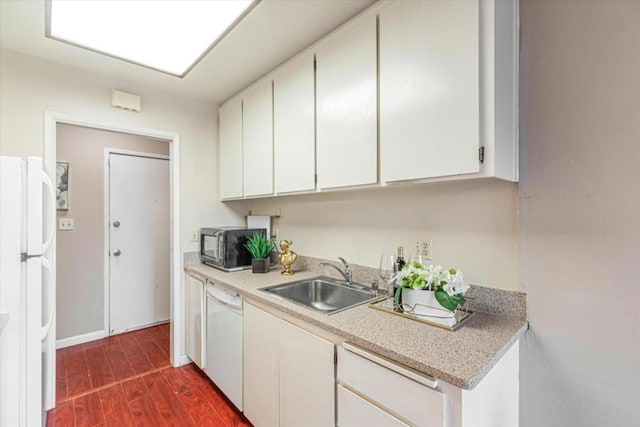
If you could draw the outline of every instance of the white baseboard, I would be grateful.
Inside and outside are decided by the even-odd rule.
[[[97,331],[81,335],[66,338],[62,339],[56,341],[56,349],[59,349],[92,341],[104,338],[106,336],[104,330],[99,330],[101,331]]]

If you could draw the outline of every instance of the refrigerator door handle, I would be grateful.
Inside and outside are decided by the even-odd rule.
[[[53,243],[53,239],[55,234],[56,208],[56,196],[54,187],[51,180],[46,172],[42,170],[42,181],[45,187],[47,188],[50,201],[49,209],[48,234],[47,238],[43,244],[42,251],[43,256]]]
[[[56,306],[55,301],[55,290],[53,273],[49,261],[44,257],[41,258],[43,270],[47,271],[48,277],[49,291],[50,307],[48,319],[46,324],[42,328],[41,339],[44,340],[49,333],[53,324]]]

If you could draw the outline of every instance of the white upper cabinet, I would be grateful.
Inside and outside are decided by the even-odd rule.
[[[435,177],[478,172],[480,165],[478,153],[480,144],[479,103],[479,3],[475,1],[442,1],[408,2],[398,1],[380,11],[380,129],[381,181],[392,181]]]
[[[318,47],[316,51],[316,77],[317,141],[316,145],[318,189],[377,183],[377,64],[376,15],[368,14],[345,27]]]
[[[224,200],[242,198],[243,192],[242,123],[242,100],[238,99],[224,105],[219,110],[219,166],[220,198]]]
[[[518,24],[518,0],[465,0],[379,1],[367,11],[318,42],[220,109],[220,139],[221,199],[227,199],[335,189],[357,186],[382,186],[407,181],[413,183],[491,177],[518,182],[518,112],[517,108]]]
[[[274,75],[274,181],[276,193],[281,193],[311,190],[315,189],[315,107],[314,76],[314,56],[309,54],[295,60]]]
[[[443,1],[399,1],[388,4],[379,11],[380,107],[380,173],[382,182],[435,178],[441,179],[461,175],[468,177],[496,177],[517,182],[517,50],[517,1]]]
[[[243,169],[244,197],[273,194],[273,94],[272,81],[267,79],[248,91],[243,97],[243,155]]]

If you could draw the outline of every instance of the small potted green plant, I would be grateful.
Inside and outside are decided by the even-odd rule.
[[[274,247],[272,240],[267,237],[265,233],[259,232],[247,237],[247,241],[244,246],[250,253],[252,257],[252,273],[268,273],[270,266],[270,254]]]

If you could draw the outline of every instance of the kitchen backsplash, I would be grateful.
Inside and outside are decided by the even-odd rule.
[[[527,319],[526,294],[521,292],[504,290],[471,284],[471,288],[467,293],[467,307],[472,310],[503,316],[516,317],[525,320]],[[342,268],[342,263],[338,260],[324,259],[304,256],[299,254],[292,271],[312,271],[322,275],[342,279],[339,273],[333,269],[320,267],[320,263],[325,262],[334,263]],[[350,264],[353,272],[353,281],[370,286],[373,280],[381,281],[378,275],[378,269],[354,264]],[[184,265],[200,263],[198,252],[184,252]],[[271,269],[281,269],[280,265],[274,265]]]

